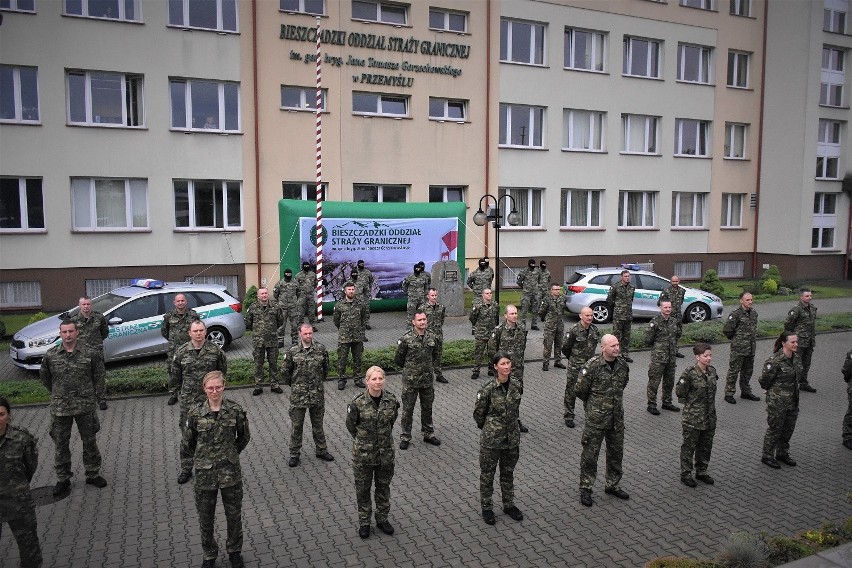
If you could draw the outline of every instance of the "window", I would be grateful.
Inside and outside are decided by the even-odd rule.
[[[640,115],[622,114],[623,132],[623,152],[631,153],[658,154],[659,130],[658,126],[660,118],[651,116]]]
[[[605,112],[571,109],[565,109],[564,114],[566,139],[563,144],[563,149],[583,151],[603,151],[604,147],[605,117]]]
[[[234,32],[238,32],[237,0],[168,0],[169,25],[187,28],[192,28]]]
[[[238,83],[222,82],[182,79],[170,79],[171,113],[171,129],[216,132],[240,132],[240,95]]]
[[[281,85],[281,109],[316,112],[317,108],[316,103],[317,88],[289,86]],[[326,111],[327,89],[321,89],[321,96],[320,111]]]
[[[324,0],[279,0],[279,10],[287,12],[293,12],[318,15],[325,15]]]
[[[140,6],[139,0],[64,0],[64,14],[88,17],[128,21],[141,21]]]
[[[816,165],[816,178],[823,179],[839,179],[839,158],[842,152],[841,137],[842,122],[833,120],[819,119],[819,126]]]
[[[42,178],[13,178],[2,177],[0,181],[0,232],[45,231],[42,183]]]
[[[603,72],[604,70],[606,35],[601,32],[570,28],[566,28],[564,42],[564,67],[570,69]]]
[[[680,81],[706,84],[710,84],[711,54],[711,47],[682,44],[678,45],[678,62],[677,79]]]
[[[438,8],[430,8],[429,13],[429,29],[451,31],[461,33],[467,32],[468,26],[468,13],[450,11]]]
[[[0,122],[38,123],[40,119],[38,89],[38,72],[36,67],[23,67],[4,65],[0,65]]]
[[[709,122],[690,119],[676,119],[675,124],[675,147],[674,151],[675,155],[684,156],[706,157],[709,156],[708,150]]]
[[[707,194],[703,193],[679,192],[672,192],[672,207],[671,228],[704,228],[706,224],[705,219],[705,209]]]
[[[40,282],[34,281],[25,281],[23,282],[0,282],[0,308],[15,308],[36,307],[41,306],[41,295]]]
[[[655,213],[656,201],[657,192],[633,191],[619,191],[619,228],[654,228],[656,225]]]
[[[541,148],[543,139],[542,130],[544,122],[544,108],[522,105],[505,104],[501,102],[500,107],[499,138],[499,145],[504,146]]]
[[[730,14],[736,16],[751,17],[751,0],[730,0]]]
[[[749,84],[749,66],[750,54],[742,52],[733,51],[729,50],[728,55],[727,86],[739,88],[748,88]]]
[[[822,52],[822,63],[820,97],[820,104],[822,105],[838,107],[843,105],[844,100],[843,93],[843,87],[845,83],[845,74],[844,67],[845,51],[838,48],[827,47],[823,47]]]
[[[67,89],[67,111],[69,124],[92,126],[134,127],[144,126],[143,75],[90,71],[66,71]]]
[[[454,202],[465,202],[465,186],[429,186],[429,203]]]
[[[73,227],[75,231],[125,231],[148,230],[147,179],[84,178],[71,178],[72,206]]]
[[[408,109],[409,97],[402,95],[387,95],[374,93],[358,92],[353,92],[353,113],[361,115],[398,117],[408,117]]]
[[[238,290],[238,275],[214,275],[212,276],[188,276],[184,280],[198,284],[212,284],[224,286],[227,291]],[[193,294],[199,294],[198,305],[208,305],[214,303],[218,303],[223,300],[216,295],[205,293],[201,294],[195,293]],[[166,305],[172,305],[170,303]]]
[[[237,181],[215,180],[174,180],[175,218],[175,226],[177,230],[218,229],[242,229],[241,182]]]
[[[408,9],[408,5],[395,4],[362,0],[352,0],[352,17],[353,19],[392,24],[403,25],[407,25]]]
[[[563,189],[561,193],[560,222],[560,227],[579,228],[601,228],[600,218],[602,190],[572,189]]]
[[[726,123],[725,130],[724,157],[730,159],[746,159],[745,153],[746,135],[748,125],[735,123]]]
[[[713,10],[713,0],[680,0],[680,5],[682,6],[705,10]]]
[[[659,41],[625,36],[623,42],[623,74],[629,76],[653,78],[659,78],[660,64],[660,50],[661,44]]]
[[[722,193],[722,203],[721,228],[738,228],[742,227],[742,210],[745,194]]]
[[[520,216],[521,220],[517,227],[522,227],[529,228],[542,226],[542,197],[543,189],[535,188],[500,188],[499,192],[501,197],[506,194],[510,195]],[[503,218],[503,229],[512,228],[506,220],[512,208],[506,206],[512,202],[508,199],[503,199],[501,203],[501,214]]]
[[[537,65],[544,65],[544,25],[507,19],[501,19],[500,61]]]
[[[745,262],[741,260],[721,260],[718,264],[718,269],[717,273],[720,278],[742,278],[744,275]]]
[[[673,273],[678,275],[684,279],[692,279],[697,280],[702,278],[702,261],[681,261],[674,263],[674,268]],[[643,274],[643,281],[645,280],[645,276]]]
[[[378,202],[403,203],[407,202],[407,186],[403,185],[385,185],[363,184],[354,184],[353,189],[353,202]]]
[[[130,279],[124,279],[117,278],[113,279],[85,279],[85,285],[86,295],[93,298],[107,293],[114,289],[121,287],[129,286],[131,281]]]
[[[814,200],[812,238],[811,249],[830,249],[834,247],[834,236],[836,224],[836,208],[837,194],[825,193],[815,193]]]
[[[282,182],[283,194],[283,199],[307,200],[316,201],[316,182],[284,182]],[[324,195],[327,190],[327,184],[323,183],[321,185],[321,191]]]
[[[429,97],[429,115],[430,119],[446,120],[464,122],[467,117],[467,101],[463,100],[441,98],[437,97]]]
[[[846,16],[848,12],[848,0],[825,0],[824,5],[824,17],[823,30],[829,32],[844,34],[846,33]]]
[[[35,0],[0,0],[0,10],[18,11],[25,12],[35,12]]]

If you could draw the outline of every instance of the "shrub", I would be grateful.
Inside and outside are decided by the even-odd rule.
[[[761,289],[763,293],[773,295],[777,293],[779,287],[776,281],[771,279],[767,279],[762,282]]]
[[[791,562],[814,554],[814,549],[809,545],[789,537],[778,536],[770,539],[767,544],[767,559],[774,565],[779,565]]]
[[[721,297],[724,293],[724,286],[720,280],[715,269],[709,269],[705,272],[699,287],[699,288],[705,291]]]
[[[32,315],[29,320],[27,325],[29,325],[37,322],[47,318],[48,316],[49,315],[44,312],[39,312],[37,313]]]
[[[683,328],[683,334],[681,344],[690,345],[700,342],[712,344],[726,341],[721,332],[724,323],[716,321],[710,321],[684,325]]]
[[[727,568],[764,568],[768,566],[766,542],[762,536],[758,535],[751,535],[747,533],[732,533],[723,545],[723,552],[719,555],[719,559],[723,566]]]
[[[646,564],[646,568],[722,568],[723,565],[710,561],[698,560],[687,558],[669,556],[657,558]]]
[[[767,281],[774,281],[776,291],[782,284],[782,280],[781,276],[780,271],[776,265],[771,265],[764,273],[761,278],[761,288],[765,289]]]
[[[254,285],[247,289],[245,296],[243,300],[243,312],[245,312],[251,305],[257,301],[257,294],[258,290],[257,286]]]
[[[6,336],[6,327],[5,323],[1,320],[0,321],[0,339],[1,339]]]

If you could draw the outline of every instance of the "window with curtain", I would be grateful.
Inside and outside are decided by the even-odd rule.
[[[147,179],[98,178],[71,178],[73,227],[75,231],[129,231],[148,230]]]
[[[560,227],[577,228],[597,228],[601,227],[600,215],[602,190],[588,189],[563,189],[561,193],[560,222]]]
[[[655,215],[656,197],[658,192],[638,191],[619,191],[619,228],[655,228],[656,224]]]
[[[500,204],[504,228],[511,228],[506,219],[511,210],[511,201],[513,200],[516,208],[521,218],[520,224],[515,227],[542,227],[542,197],[543,189],[537,188],[500,188],[500,197],[508,194],[512,199],[502,199]]]
[[[566,137],[563,148],[568,150],[591,151],[600,151],[604,150],[605,112],[573,109],[564,109],[564,116],[565,126],[564,130]]]

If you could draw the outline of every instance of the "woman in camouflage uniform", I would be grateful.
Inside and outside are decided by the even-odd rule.
[[[762,462],[773,469],[781,469],[778,461],[792,467],[797,463],[789,454],[789,442],[794,431],[799,411],[799,389],[804,372],[801,357],[797,354],[798,338],[794,332],[783,331],[775,343],[774,354],[765,362],[759,384],[766,392],[768,428],[764,440]]]

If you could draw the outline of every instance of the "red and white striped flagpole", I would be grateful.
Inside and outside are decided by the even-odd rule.
[[[323,242],[322,219],[322,202],[324,197],[322,190],[322,88],[321,59],[320,16],[316,20],[316,274],[317,278],[316,299],[316,311],[319,322],[323,319],[322,309],[323,295]]]

